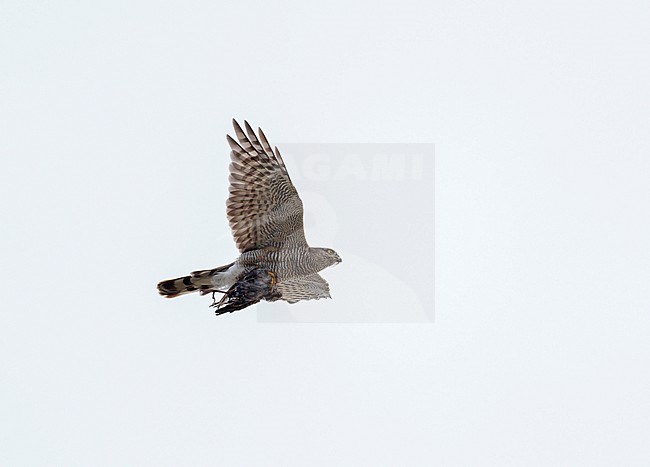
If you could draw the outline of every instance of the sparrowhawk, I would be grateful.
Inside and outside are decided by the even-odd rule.
[[[229,223],[237,246],[241,254],[234,262],[217,268],[196,271],[187,276],[163,281],[158,284],[158,290],[161,295],[170,298],[197,291],[202,295],[220,293],[224,294],[221,300],[213,303],[219,314],[244,308],[261,300],[273,301],[280,299],[292,303],[302,300],[330,298],[329,285],[317,272],[342,261],[333,249],[310,247],[306,242],[303,226],[303,204],[290,178],[281,155],[277,147],[273,151],[261,129],[255,134],[248,122],[244,122],[246,133],[234,119],[233,124],[237,141],[227,134],[227,140],[231,149],[229,172],[229,196],[226,204]]]

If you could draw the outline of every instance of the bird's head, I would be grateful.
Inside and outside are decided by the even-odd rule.
[[[316,257],[320,265],[324,268],[340,263],[342,260],[338,254],[333,250],[329,248],[311,248]]]

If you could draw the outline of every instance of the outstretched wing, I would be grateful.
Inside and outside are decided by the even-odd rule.
[[[301,300],[306,300],[326,298],[331,298],[328,284],[318,273],[290,279],[278,282],[277,289],[281,295],[281,299],[290,303],[294,303]]]
[[[237,122],[232,120],[238,142],[228,135],[227,140],[232,150],[231,153],[229,197],[227,201],[227,215],[238,249],[243,252],[271,245],[279,246],[284,243],[306,244],[303,227],[303,208],[301,199],[291,181],[278,149],[272,150],[262,130],[258,129],[259,138],[245,121],[246,134]]]

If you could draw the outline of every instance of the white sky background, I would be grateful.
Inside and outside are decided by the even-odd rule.
[[[650,8],[646,2],[323,2],[231,2],[3,2],[0,6],[0,170],[2,307],[0,321],[0,465],[324,465],[648,465],[650,421],[649,160]],[[230,261],[236,254],[225,220],[227,133],[233,116],[265,127],[272,142],[436,143],[436,323],[387,324],[260,323],[254,309],[216,319],[199,296],[165,302],[154,293],[157,280]],[[333,288],[374,279],[350,275],[345,263],[325,273]],[[432,265],[418,263],[417,249],[410,249],[414,270],[433,274]],[[300,303],[292,311],[309,313],[311,303]]]

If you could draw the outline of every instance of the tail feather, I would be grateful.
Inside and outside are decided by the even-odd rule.
[[[214,286],[213,285],[210,278],[208,277],[198,280],[190,276],[185,276],[179,278],[167,280],[160,282],[157,287],[159,293],[167,298],[172,298],[199,290],[206,290]]]
[[[159,294],[167,298],[172,298],[189,293],[199,291],[203,294],[208,293],[215,288],[213,277],[219,273],[227,270],[235,263],[233,263],[217,268],[208,270],[194,271],[188,276],[181,277],[160,282],[157,286]]]

